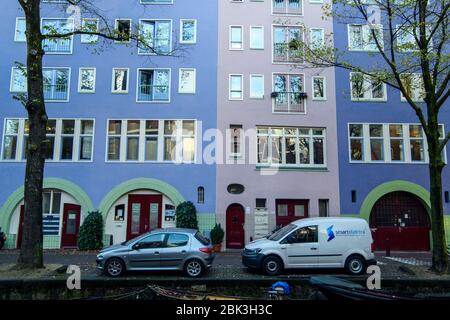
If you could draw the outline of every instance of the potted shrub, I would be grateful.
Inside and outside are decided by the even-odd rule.
[[[224,231],[221,226],[220,224],[216,224],[212,230],[211,230],[210,234],[214,252],[219,252],[221,251],[221,247],[224,237]]]

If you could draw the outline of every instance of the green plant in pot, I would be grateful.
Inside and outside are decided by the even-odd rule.
[[[224,237],[224,231],[221,226],[220,224],[215,224],[214,228],[212,229],[210,233],[211,241],[213,246],[214,252],[219,252],[221,251],[221,247]]]

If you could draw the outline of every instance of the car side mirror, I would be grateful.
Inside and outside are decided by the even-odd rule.
[[[139,243],[135,243],[132,247],[133,250],[139,250],[140,246],[140,244]]]

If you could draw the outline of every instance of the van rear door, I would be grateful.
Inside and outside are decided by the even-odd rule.
[[[285,256],[285,261],[287,261],[287,268],[296,268],[300,267],[305,268],[312,268],[317,266],[319,253],[318,234],[318,226],[316,225],[301,227],[295,230],[280,242],[281,248]]]

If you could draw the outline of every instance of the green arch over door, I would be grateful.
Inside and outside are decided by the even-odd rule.
[[[108,193],[102,201],[100,205],[99,209],[102,213],[104,220],[105,224],[108,213],[113,205],[120,197],[132,191],[145,189],[150,190],[158,191],[166,196],[176,205],[180,204],[180,203],[185,201],[184,198],[178,190],[169,184],[163,181],[157,179],[149,178],[138,178],[126,181],[118,185]]]
[[[89,212],[95,210],[89,197],[80,187],[73,183],[69,181],[63,179],[57,178],[45,178],[43,184],[43,189],[57,189],[65,192],[72,196],[78,203],[82,208],[82,210],[85,215]],[[24,198],[24,186],[21,186],[8,198],[4,204],[0,209],[0,225],[8,233],[11,218],[14,210],[17,206]]]
[[[387,182],[382,184],[373,189],[366,197],[361,207],[360,212],[360,217],[366,219],[364,220],[369,221],[370,215],[373,207],[378,200],[385,195],[392,192],[398,191],[402,191],[411,193],[418,197],[423,203],[426,207],[428,214],[430,211],[430,194],[426,189],[419,185],[406,181],[398,180]]]

